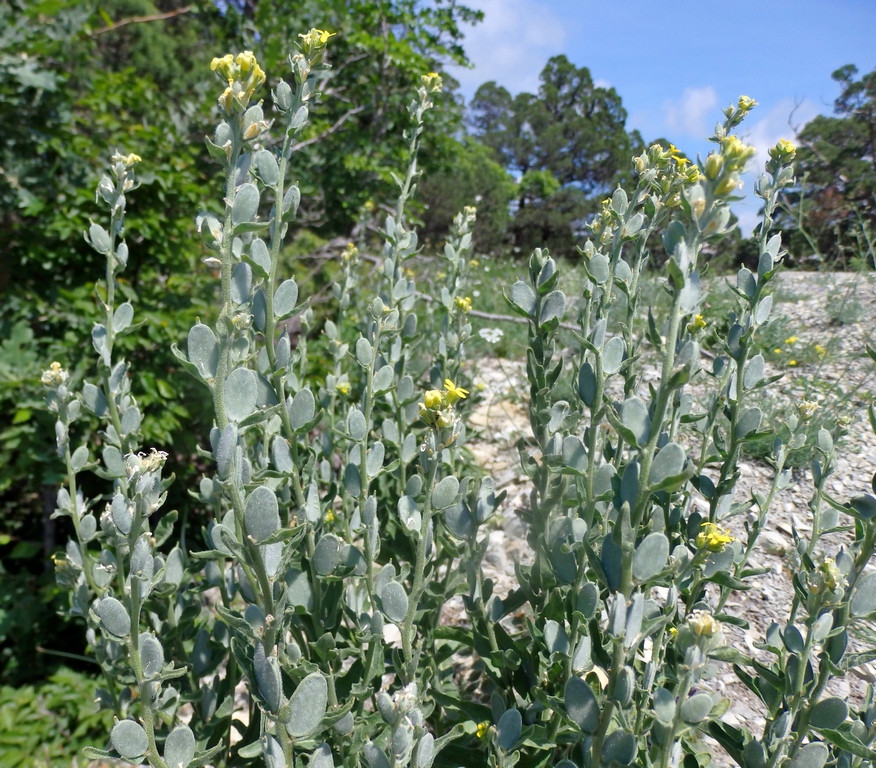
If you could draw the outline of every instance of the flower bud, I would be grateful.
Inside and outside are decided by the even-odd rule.
[[[714,180],[718,178],[723,167],[724,161],[722,156],[713,152],[708,155],[705,165],[705,175],[710,180]]]

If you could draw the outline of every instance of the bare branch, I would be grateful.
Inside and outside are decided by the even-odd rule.
[[[175,10],[162,13],[140,16],[136,16],[127,18],[90,32],[91,37],[95,37],[110,32],[114,31],[122,27],[132,24],[166,20],[172,18],[191,12],[194,6],[190,5]]]
[[[347,120],[365,109],[364,105],[349,110],[342,115],[332,126],[318,134],[306,140],[293,144],[292,151],[297,151],[305,147],[318,142],[337,131]]]

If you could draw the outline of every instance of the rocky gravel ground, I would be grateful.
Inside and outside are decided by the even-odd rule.
[[[785,377],[775,388],[779,398],[792,405],[805,398],[826,401],[843,392],[852,421],[839,451],[838,468],[828,483],[829,492],[843,500],[867,490],[876,467],[876,440],[870,430],[865,408],[876,392],[874,365],[863,353],[865,344],[876,340],[876,280],[850,275],[830,275],[789,272],[781,275],[773,315],[791,329],[800,346],[819,344],[829,351],[820,361],[809,364],[785,360]],[[469,445],[478,464],[492,475],[498,487],[508,493],[497,526],[492,530],[485,565],[501,597],[516,586],[514,564],[531,562],[532,553],[525,540],[525,529],[514,511],[528,506],[529,485],[521,470],[515,444],[518,438],[531,436],[527,413],[520,395],[528,390],[523,362],[486,358],[475,364],[471,373],[483,397],[472,416],[472,424],[480,433]],[[754,643],[762,639],[771,621],[785,622],[792,598],[793,530],[804,536],[811,532],[811,517],[808,506],[813,490],[810,470],[801,466],[793,471],[793,483],[778,495],[766,529],[759,540],[750,565],[768,570],[750,581],[751,590],[734,595],[725,610],[750,621],[749,630],[726,627],[727,642],[759,655]],[[729,665],[718,665],[710,684],[733,702],[724,719],[760,734],[764,723],[760,702],[738,681]],[[745,458],[739,465],[741,477],[735,500],[746,500],[754,490],[767,494],[773,476],[770,466],[754,458]],[[869,683],[876,683],[876,665],[866,665],[845,679],[835,680],[828,694],[859,701]],[[843,544],[841,534],[826,538],[824,551],[833,553]],[[744,538],[743,515],[728,521],[732,534]],[[734,765],[716,744],[714,766]],[[645,380],[657,378],[657,369],[645,370]],[[783,372],[779,367],[767,365],[767,375]],[[450,611],[450,620],[462,618],[458,612]]]

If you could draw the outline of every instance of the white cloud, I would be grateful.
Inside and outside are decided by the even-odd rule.
[[[711,128],[716,117],[716,107],[718,103],[718,98],[714,87],[709,86],[701,88],[685,88],[681,98],[674,101],[668,101],[663,103],[664,117],[664,124],[668,133],[674,137],[679,134],[699,139],[703,136],[711,133]]]
[[[465,49],[475,68],[470,69],[454,66],[448,68],[449,72],[460,81],[462,93],[469,99],[480,84],[493,80],[506,88],[513,94],[537,91],[540,73],[549,58],[563,51],[566,35],[562,21],[549,9],[549,5],[531,0],[476,0],[466,5],[484,11],[484,21],[468,30],[465,39]]]

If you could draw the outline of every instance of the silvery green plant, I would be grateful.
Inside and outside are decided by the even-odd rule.
[[[221,79],[220,119],[206,147],[224,173],[221,214],[201,213],[196,220],[218,279],[218,320],[194,325],[177,357],[213,401],[214,423],[201,457],[210,466],[193,495],[211,515],[200,552],[170,545],[175,513],[165,511],[164,452],[142,450],[129,366],[115,354],[115,338],[134,329],[132,304],[115,302],[116,278],[128,261],[122,221],[138,157],[117,155],[97,194],[110,210],[110,229],[93,224],[86,237],[108,261],[94,333],[97,379],[77,387],[58,363],[44,373],[67,483],[58,493],[58,514],[71,517],[75,536],[56,563],[107,680],[99,702],[118,716],[107,743],[88,756],[172,768],[199,766],[429,768],[433,765],[686,766],[706,763],[699,735],[710,732],[740,766],[864,766],[873,761],[876,711],[871,690],[859,710],[824,692],[830,680],[873,658],[876,651],[849,649],[856,627],[876,615],[869,564],[876,539],[876,497],[864,493],[845,503],[826,492],[842,428],[818,433],[811,534],[795,538],[795,595],[785,624],[771,626],[761,647],[769,663],[727,646],[722,626],[747,624],[726,610],[730,597],[758,572],[747,564],[776,497],[789,482],[784,456],[802,440],[816,404],[803,403],[787,425],[790,443],[773,443],[774,481],[767,495],[740,498],[737,465],[744,443],[773,433],[756,404],[761,390],[774,384],[754,346],[758,329],[770,318],[772,282],[782,261],[781,236],[771,230],[777,195],[793,182],[793,146],[776,144],[756,189],[764,203],[758,270],[740,269],[735,282],[737,302],[720,355],[703,366],[703,253],[729,231],[729,205],[752,151],[732,133],[755,103],[743,96],[715,129],[715,151],[698,163],[656,145],[634,159],[635,189],[615,191],[603,204],[581,253],[588,285],[578,299],[564,295],[560,266],[542,249],[528,259],[528,280],[509,287],[508,303],[529,325],[527,360],[532,438],[518,445],[523,468],[533,484],[525,520],[534,564],[517,568],[518,588],[502,596],[482,568],[493,518],[505,495],[466,458],[465,387],[473,208],[457,216],[442,258],[446,284],[427,312],[411,266],[420,246],[405,209],[417,186],[419,141],[441,77],[425,74],[410,104],[409,154],[394,210],[384,221],[381,269],[366,275],[351,243],[333,292],[338,310],[321,324],[330,359],[324,380],[317,379],[306,339],[321,323],[296,282],[278,274],[283,243],[296,218],[301,192],[288,178],[289,155],[317,100],[330,33],[311,29],[289,60],[292,74],[272,89],[273,118],[256,98],[266,78],[251,52],[217,58],[211,66]],[[764,703],[765,729],[759,735],[720,721],[730,703],[707,688],[714,665],[726,662]],[[640,306],[650,246],[662,234],[669,310],[659,318]],[[100,424],[100,456],[72,440],[84,407]],[[94,472],[108,484],[104,497],[87,500],[79,489],[81,472]],[[559,349],[559,324],[570,315],[579,319],[575,350]],[[480,677],[474,688],[454,673],[461,657],[475,653]],[[441,611],[460,595],[469,623],[446,627]],[[827,553],[823,535],[840,529],[852,534],[848,546]],[[743,514],[745,537],[739,541],[723,526]],[[294,349],[285,323],[300,316],[302,332]],[[644,367],[650,360],[660,370],[657,383],[645,384]]]

